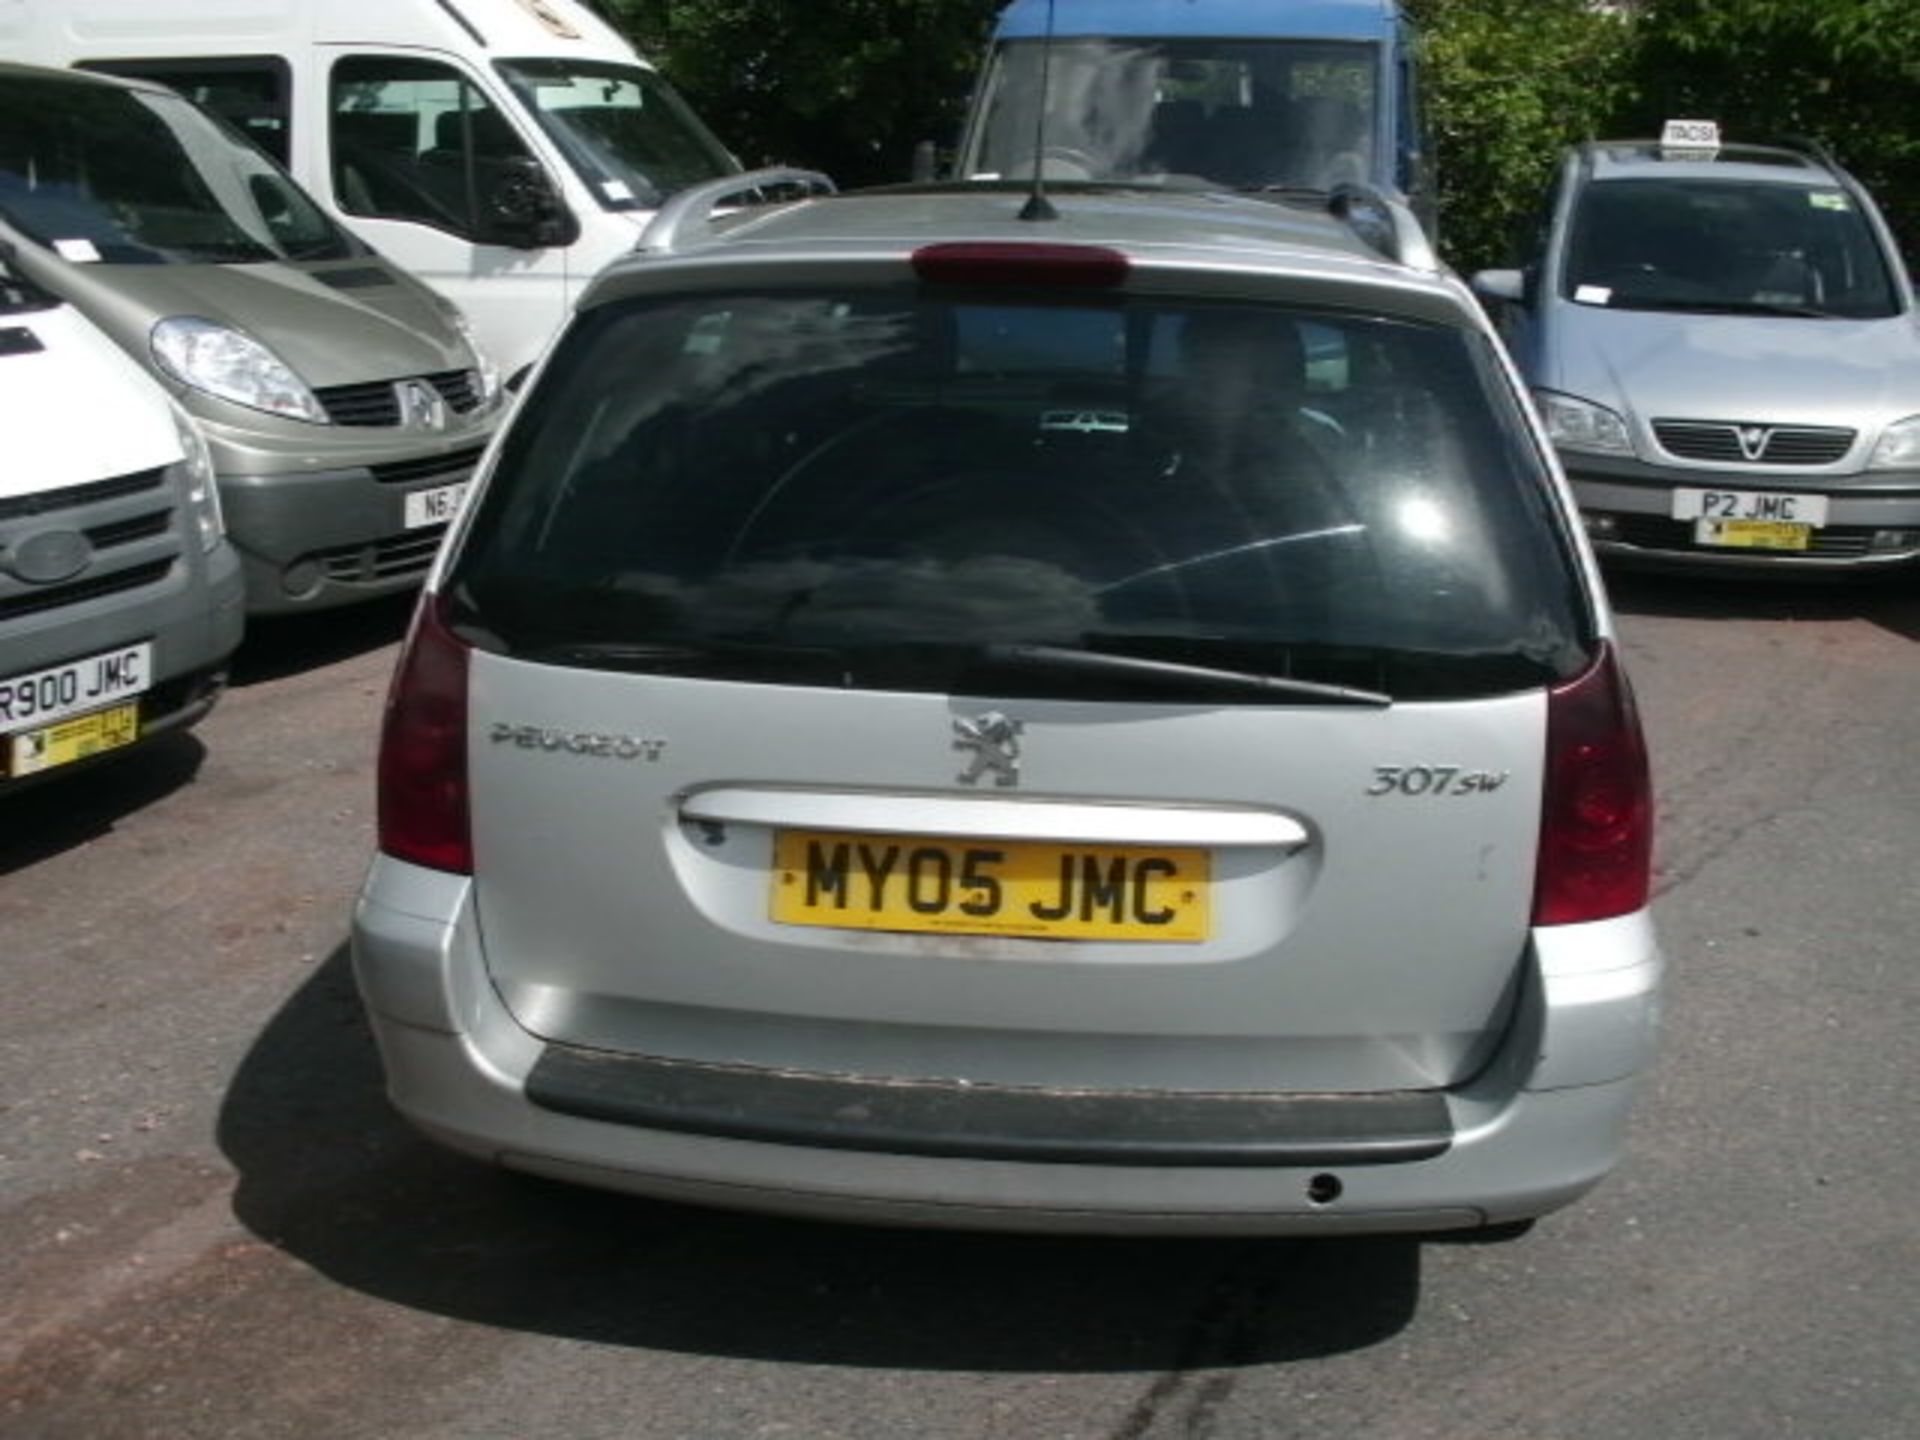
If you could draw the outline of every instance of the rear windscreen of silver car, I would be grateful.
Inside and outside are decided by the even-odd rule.
[[[1520,690],[1577,673],[1592,638],[1561,521],[1515,402],[1480,336],[1439,326],[1268,307],[1119,296],[1057,304],[1022,293],[926,290],[704,295],[611,305],[581,318],[528,399],[448,585],[455,627],[474,644],[534,661],[797,684],[1065,698],[1208,691],[1207,698],[1258,704],[1274,695],[1246,679],[1284,676],[1401,700],[1465,698]]]

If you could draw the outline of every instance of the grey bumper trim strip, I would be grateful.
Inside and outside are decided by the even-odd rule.
[[[1388,1164],[1430,1159],[1449,1150],[1453,1131],[1444,1096],[1432,1091],[1323,1095],[1074,1090],[848,1076],[710,1064],[550,1045],[528,1076],[529,1101],[549,1111],[642,1128],[778,1144],[905,1155],[1064,1164],[1241,1167]]]

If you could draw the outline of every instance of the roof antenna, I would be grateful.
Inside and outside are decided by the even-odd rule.
[[[1051,50],[1054,36],[1055,0],[1048,0],[1046,29],[1042,47],[1038,110],[1035,127],[1033,187],[1017,219],[1028,222],[1049,222],[1059,219],[1058,212],[1045,193],[1044,166],[1046,123],[1049,100]]]

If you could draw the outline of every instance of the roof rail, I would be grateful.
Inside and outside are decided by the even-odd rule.
[[[1817,138],[1796,134],[1786,134],[1770,140],[1766,143],[1816,161],[1832,172],[1840,172],[1842,167],[1829,148]]]
[[[798,187],[806,193],[836,194],[837,188],[830,177],[821,172],[780,165],[722,177],[676,192],[657,212],[640,237],[636,251],[666,254],[710,233],[714,213],[728,201],[748,196],[750,192],[782,187]],[[771,203],[763,196],[749,204]]]
[[[1358,238],[1382,255],[1410,269],[1437,273],[1442,267],[1426,235],[1408,205],[1373,184],[1347,183],[1335,186],[1326,203],[1331,214],[1346,223]]]

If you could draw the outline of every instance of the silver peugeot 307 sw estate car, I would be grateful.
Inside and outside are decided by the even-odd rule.
[[[1720,144],[1716,125],[1674,121],[1662,141],[1598,142],[1570,151],[1546,209],[1538,251],[1527,270],[1481,272],[1475,288],[1501,301],[1503,328],[1561,454],[1594,544],[1603,555],[1673,569],[1856,573],[1920,564],[1920,324],[1911,285],[1890,231],[1866,191],[1821,151]]]
[[[1313,210],[1222,196],[1071,192],[1041,221],[998,186],[828,196],[715,217],[741,178],[682,196],[594,286],[529,388],[419,606],[384,721],[379,848],[355,916],[355,964],[397,1106],[430,1136],[510,1167],[663,1197],[828,1217],[1071,1230],[1262,1232],[1471,1228],[1526,1219],[1573,1200],[1615,1164],[1634,1080],[1649,1058],[1661,964],[1647,908],[1651,808],[1644,750],[1603,597],[1550,449],[1470,292],[1439,266],[1404,208],[1362,191]]]

